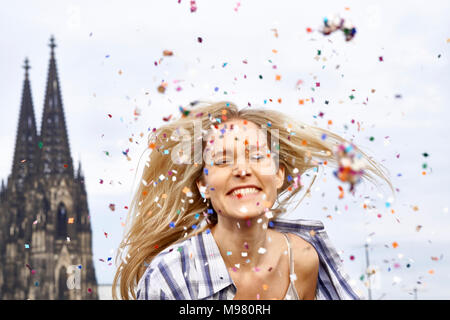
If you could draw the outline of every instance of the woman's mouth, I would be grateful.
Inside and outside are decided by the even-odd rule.
[[[262,190],[255,188],[251,187],[249,188],[242,188],[234,190],[233,192],[228,195],[229,196],[236,199],[249,199],[254,197],[258,195],[261,191]]]

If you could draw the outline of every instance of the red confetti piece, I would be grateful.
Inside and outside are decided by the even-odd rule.
[[[339,190],[340,190],[339,199],[342,199],[344,196],[344,191],[342,187],[340,186],[338,186]]]

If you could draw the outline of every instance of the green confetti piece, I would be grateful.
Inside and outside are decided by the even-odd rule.
[[[43,146],[43,142],[41,140],[38,144],[38,146],[41,150]]]
[[[374,141],[375,138],[373,136],[369,138],[370,141]]]

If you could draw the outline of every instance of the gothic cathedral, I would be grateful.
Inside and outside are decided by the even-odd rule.
[[[75,174],[71,155],[55,58],[55,44],[53,36],[50,40],[50,60],[41,129],[38,133],[34,114],[30,83],[28,58],[24,61],[25,74],[12,170],[8,177],[6,185],[2,182],[0,193],[0,299],[98,299],[98,290],[93,261],[91,226],[83,174],[80,163]]]

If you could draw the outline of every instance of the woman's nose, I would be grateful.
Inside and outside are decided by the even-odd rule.
[[[233,174],[237,177],[238,177],[242,178],[251,176],[251,171],[248,165],[244,164],[237,164],[233,169]]]

